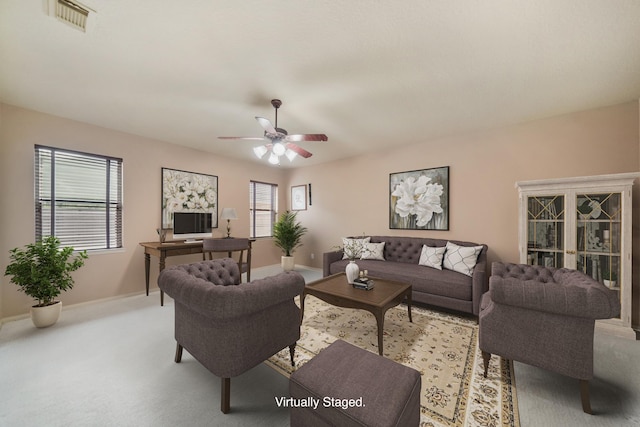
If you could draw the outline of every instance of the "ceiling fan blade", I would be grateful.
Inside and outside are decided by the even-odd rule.
[[[273,135],[277,135],[277,131],[270,121],[268,119],[256,116],[255,118],[268,134]]]
[[[218,139],[230,139],[249,140],[253,140],[260,141],[269,140],[268,138],[260,137],[228,137],[220,136],[222,137],[218,137]]]
[[[328,137],[324,134],[296,134],[292,135],[288,135],[284,137],[284,141],[291,142],[314,141],[327,141]]]
[[[295,152],[302,157],[307,158],[311,157],[312,155],[313,154],[305,150],[297,145],[293,143],[287,143],[286,146],[289,149]]]

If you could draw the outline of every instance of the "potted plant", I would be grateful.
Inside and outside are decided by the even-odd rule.
[[[607,268],[603,269],[603,281],[605,286],[611,289],[615,288],[617,283],[617,275],[616,271],[609,271]]]
[[[282,266],[285,271],[289,271],[294,269],[294,258],[292,255],[295,249],[302,245],[301,240],[303,236],[308,230],[297,221],[297,212],[285,211],[279,218],[274,225],[273,230],[273,236],[275,245],[283,251],[283,255],[281,259]]]
[[[19,290],[38,301],[31,309],[31,317],[35,327],[45,327],[50,326],[57,322],[61,311],[61,302],[54,299],[62,292],[72,288],[74,283],[73,279],[70,273],[82,267],[87,256],[86,251],[79,252],[73,257],[74,248],[70,247],[61,248],[59,239],[54,236],[48,236],[35,243],[29,244],[22,248],[15,248],[10,251],[10,264],[6,267],[5,274],[12,276],[10,280],[21,289]]]

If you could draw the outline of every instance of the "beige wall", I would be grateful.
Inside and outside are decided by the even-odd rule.
[[[285,174],[282,170],[219,157],[199,151],[10,106],[0,103],[0,191],[1,196],[0,209],[0,266],[3,273],[7,263],[9,249],[32,242],[34,238],[33,171],[34,143],[124,158],[124,250],[119,252],[91,254],[84,267],[74,273],[76,287],[60,296],[64,304],[68,305],[98,299],[144,291],[144,257],[139,242],[157,240],[156,228],[160,226],[161,167],[167,167],[219,176],[219,207],[235,207],[240,218],[232,223],[232,235],[249,235],[248,214],[248,184],[250,179],[274,183],[285,189]],[[17,287],[9,282],[8,277],[2,275],[0,293],[0,319],[28,312],[32,300],[17,291]],[[279,263],[279,253],[269,239],[256,242],[253,260],[254,267]],[[157,288],[158,259],[152,258],[150,286]],[[195,261],[198,256],[168,258],[167,264]],[[226,235],[226,225],[221,223],[214,236]],[[286,191],[280,191],[280,206],[286,206]]]
[[[297,262],[322,267],[322,252],[340,243],[340,236],[362,234],[401,235],[415,235],[454,239],[485,243],[489,246],[489,261],[519,262],[518,247],[518,195],[515,181],[639,171],[639,121],[638,102],[545,119],[497,130],[430,141],[320,166],[296,169],[290,176],[290,185],[312,184],[312,206],[297,216],[312,231],[296,254]],[[413,231],[389,230],[388,223],[389,173],[443,166],[450,166],[450,231]],[[640,304],[635,304],[634,323],[639,325],[638,316]],[[634,280],[634,295],[639,296],[638,280]],[[640,183],[636,182],[635,195],[640,191]],[[635,232],[635,242],[640,234]]]
[[[220,207],[233,206],[241,214],[248,211],[248,180],[253,179],[280,184],[280,211],[288,207],[289,186],[312,183],[312,205],[297,216],[309,230],[296,254],[296,263],[321,268],[323,252],[340,243],[340,236],[362,234],[420,235],[488,243],[490,260],[518,261],[517,192],[513,183],[523,180],[640,171],[640,116],[637,102],[625,104],[532,122],[502,129],[411,144],[404,147],[322,165],[285,170],[227,159],[165,143],[4,105],[0,111],[0,188],[3,200],[0,209],[0,254],[33,240],[33,144],[43,144],[123,157],[125,164],[125,250],[120,253],[96,255],[89,259],[86,267],[76,273],[76,287],[62,296],[63,303],[68,304],[142,291],[144,280],[143,256],[138,241],[156,240],[155,229],[159,224],[160,167],[166,167],[219,175]],[[402,231],[388,229],[389,173],[441,166],[450,166],[450,231]],[[31,302],[3,277],[0,295],[0,318],[25,313]],[[278,263],[279,254],[269,239],[256,242],[255,266]],[[231,224],[235,235],[248,235],[248,220],[246,216]],[[3,272],[9,257],[1,256],[0,267]],[[153,265],[151,283],[155,287],[157,267]],[[640,295],[637,278],[634,274],[634,294]],[[190,261],[194,257],[176,257],[172,262]],[[638,325],[638,306],[634,310],[634,323]],[[638,227],[640,212],[634,216]],[[638,182],[633,195],[640,193]],[[217,236],[225,230],[222,223]],[[636,243],[640,233],[635,231]],[[329,141],[339,146],[340,141]]]

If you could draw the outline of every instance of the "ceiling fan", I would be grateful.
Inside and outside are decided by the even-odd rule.
[[[313,154],[299,146],[295,142],[312,141],[328,141],[327,135],[321,134],[295,134],[289,135],[286,130],[278,127],[278,109],[282,105],[282,101],[278,99],[272,99],[271,103],[275,110],[275,126],[266,118],[256,116],[255,118],[264,129],[264,137],[219,137],[219,139],[232,139],[270,141],[270,142],[260,146],[254,147],[254,152],[258,158],[262,158],[266,153],[271,152],[268,161],[272,164],[279,164],[279,160],[280,156],[285,155],[291,162],[298,155],[305,158],[310,158]]]

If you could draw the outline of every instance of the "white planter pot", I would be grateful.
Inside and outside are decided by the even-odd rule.
[[[281,265],[284,271],[290,271],[294,270],[295,265],[294,261],[294,257],[292,256],[286,257],[288,256],[282,256],[281,259]]]
[[[358,278],[360,270],[358,265],[354,261],[350,261],[345,268],[345,273],[349,284],[353,284],[354,280]]]
[[[61,301],[57,301],[57,302],[51,305],[46,306],[42,307],[31,307],[31,315],[32,321],[35,326],[39,328],[43,328],[48,327],[56,323],[60,316],[62,305]]]

